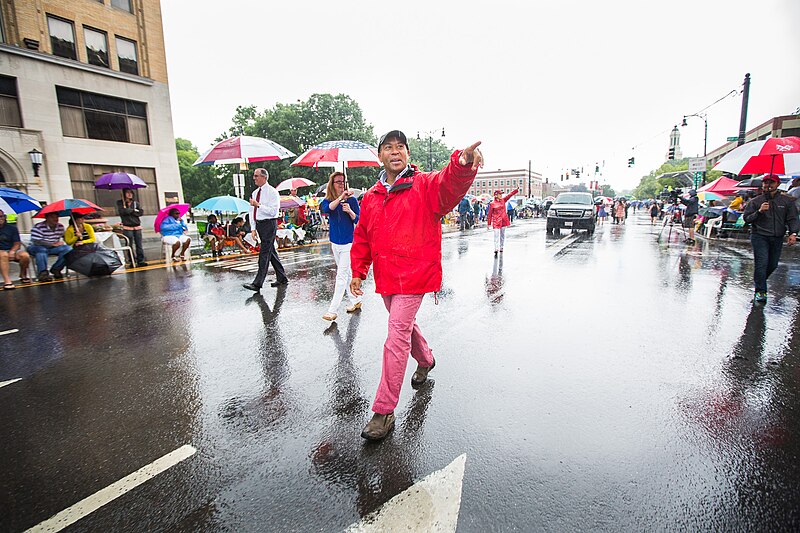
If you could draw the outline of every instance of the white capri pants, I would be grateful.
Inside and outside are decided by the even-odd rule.
[[[328,311],[335,314],[342,300],[345,293],[346,293],[352,306],[361,301],[361,297],[356,297],[350,292],[349,287],[352,277],[350,254],[352,243],[344,244],[343,245],[331,243],[332,250],[335,262],[337,266],[337,271],[334,292]]]
[[[169,245],[173,245],[179,242],[184,243],[190,240],[190,237],[187,235],[181,235],[179,236],[166,236],[162,237],[162,243]]]
[[[498,251],[503,249],[504,244],[505,226],[500,228],[493,228],[494,236],[494,251]]]

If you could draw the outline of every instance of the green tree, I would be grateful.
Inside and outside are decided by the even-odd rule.
[[[671,161],[666,162],[658,168],[652,171],[647,175],[642,177],[638,186],[634,189],[633,194],[638,198],[656,198],[665,186],[675,188],[680,186],[674,178],[665,178],[655,179],[659,176],[666,173],[688,170],[688,160],[682,159],[683,160]]]
[[[448,163],[453,150],[437,138],[423,138],[419,139],[413,137],[408,139],[410,154],[410,163],[417,165],[422,170],[427,171],[440,169]]]
[[[225,179],[217,174],[215,166],[191,166],[199,156],[197,148],[188,140],[176,137],[175,142],[184,199],[188,203],[195,205],[211,197],[228,194],[233,194],[233,188],[232,179]]]
[[[279,104],[260,113],[255,106],[238,106],[234,115],[231,127],[219,139],[241,134],[269,138],[299,155],[312,146],[328,140],[352,140],[375,144],[376,140],[372,125],[366,122],[360,105],[347,95],[313,94],[307,100],[289,104]],[[328,166],[316,169],[305,167],[290,167],[292,159],[262,163],[270,174],[270,182],[274,185],[287,178],[298,176],[305,177],[319,184],[325,183],[332,169]],[[347,169],[350,186],[363,187],[373,184],[378,169],[372,167]],[[219,174],[231,174],[236,170],[223,168]],[[250,171],[248,176],[249,188],[253,187]]]
[[[614,198],[616,194],[614,190],[611,186],[607,184],[603,184],[601,187],[601,195],[605,197],[607,197]]]

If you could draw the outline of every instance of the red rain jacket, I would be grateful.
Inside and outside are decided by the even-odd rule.
[[[422,294],[439,291],[442,280],[441,249],[442,232],[440,218],[454,208],[469,189],[478,171],[472,171],[471,165],[463,166],[458,163],[462,151],[456,150],[451,156],[450,162],[442,170],[423,173],[412,165],[412,172],[397,179],[390,192],[379,182],[367,191],[362,200],[359,222],[356,226],[350,255],[353,276],[365,280],[371,264],[374,264],[374,276],[377,293],[385,295],[402,294]]]
[[[510,221],[506,209],[506,204],[510,198],[519,192],[519,189],[515,189],[500,201],[492,201],[489,205],[487,217],[487,223],[489,227],[499,229],[510,225]]]

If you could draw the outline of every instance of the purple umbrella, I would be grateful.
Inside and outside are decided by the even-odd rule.
[[[114,172],[116,173],[103,174],[95,183],[95,188],[112,190],[113,189],[125,189],[146,188],[147,184],[142,179],[135,175],[123,172]]]

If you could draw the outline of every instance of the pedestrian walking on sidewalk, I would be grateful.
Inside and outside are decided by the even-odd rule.
[[[597,216],[599,221],[599,225],[604,225],[605,221],[607,217],[607,212],[606,212],[604,203],[600,203],[598,207],[598,209]]]
[[[250,201],[252,208],[251,221],[254,221],[255,227],[252,231],[253,239],[257,235],[260,240],[260,247],[258,269],[254,282],[242,285],[246,289],[259,292],[265,280],[268,268],[271,263],[276,274],[276,281],[271,283],[272,288],[288,284],[288,280],[275,248],[275,241],[280,204],[280,197],[278,191],[268,183],[268,174],[265,168],[258,168],[252,173],[257,188],[253,191]]]
[[[753,249],[755,266],[754,271],[754,303],[765,303],[767,299],[767,280],[778,265],[782,250],[784,237],[788,227],[789,235],[787,244],[791,245],[795,244],[800,226],[798,219],[798,211],[793,197],[778,190],[780,182],[778,176],[772,174],[762,178],[762,193],[748,202],[743,215],[744,221],[751,224],[751,244]]]
[[[494,255],[497,256],[498,252],[503,252],[505,229],[510,223],[506,205],[509,199],[519,192],[519,189],[515,189],[503,198],[501,190],[494,190],[494,200],[489,204],[487,218],[487,229],[494,231]]]
[[[337,317],[337,310],[346,292],[351,304],[346,310],[350,314],[362,307],[362,297],[353,295],[349,290],[349,286],[352,276],[350,252],[353,240],[354,229],[359,220],[360,209],[357,201],[353,196],[353,191],[345,188],[345,174],[337,171],[330,175],[326,190],[326,196],[320,204],[320,211],[329,216],[329,236],[332,250],[337,270],[334,292],[328,310],[322,318],[333,322]]]
[[[389,314],[387,339],[384,345],[382,375],[372,408],[374,415],[361,432],[362,437],[371,440],[382,440],[395,425],[394,410],[398,402],[409,354],[419,363],[411,381],[412,388],[421,386],[435,365],[434,357],[414,318],[426,293],[440,291],[442,279],[441,247],[442,235],[440,219],[452,210],[469,189],[483,161],[477,142],[465,149],[454,151],[448,164],[440,171],[420,172],[416,166],[408,164],[409,150],[406,135],[394,129],[381,137],[378,144],[378,156],[384,166],[377,183],[364,194],[361,206],[360,220],[355,229],[351,254],[353,277],[349,288],[355,296],[363,295],[361,286],[372,264],[377,294],[381,294]]]

